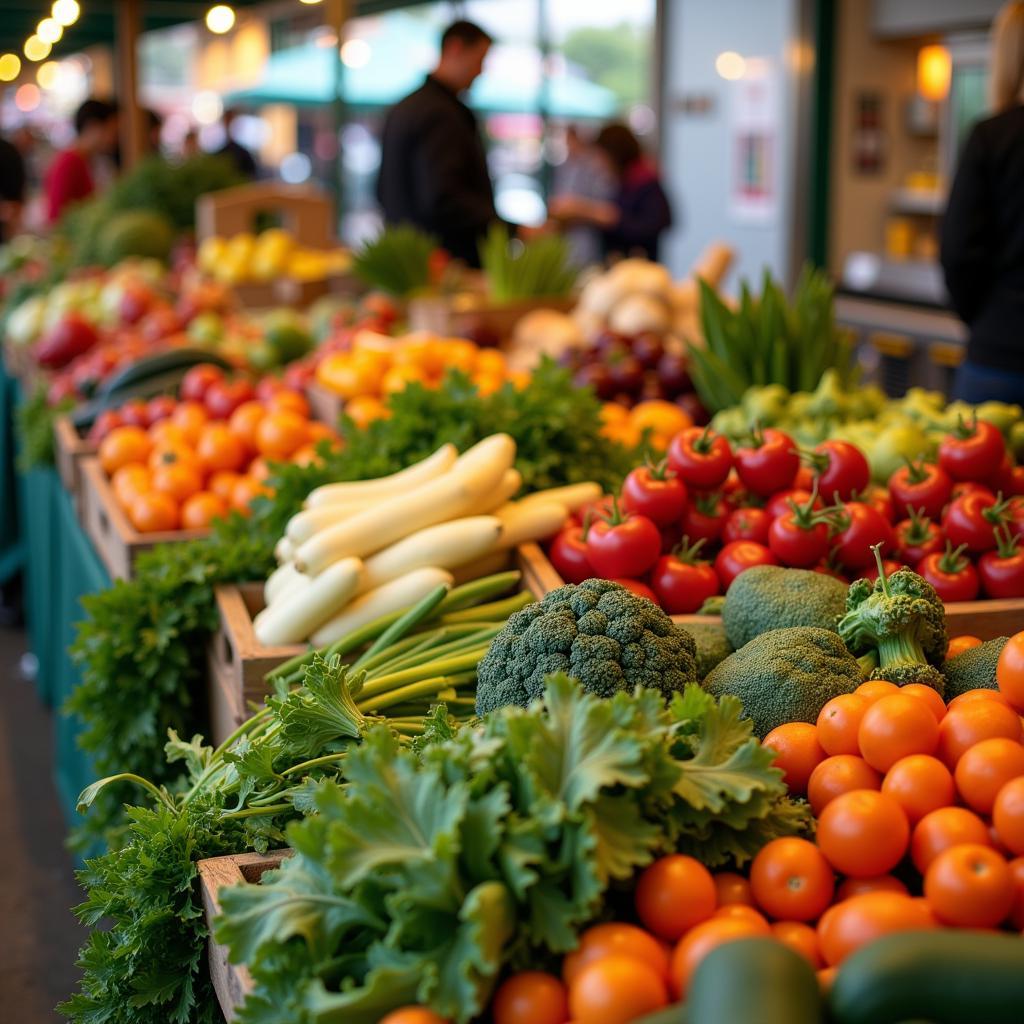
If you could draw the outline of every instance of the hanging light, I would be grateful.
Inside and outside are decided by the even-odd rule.
[[[724,51],[718,55],[715,61],[715,68],[720,77],[730,81],[737,80],[743,77],[746,69],[746,61],[740,54],[733,51]]]
[[[51,11],[53,19],[61,26],[67,27],[75,23],[78,19],[80,15],[80,4],[75,0],[54,0]]]
[[[312,5],[317,4],[321,2],[321,0],[300,0],[301,3],[308,5]]]
[[[34,62],[45,60],[50,54],[52,47],[50,43],[44,41],[38,35],[32,34],[26,41],[23,48],[23,51],[27,59]]]
[[[60,77],[60,67],[58,63],[54,61],[47,61],[39,66],[36,75],[36,80],[41,89],[47,90],[55,87]]]
[[[37,26],[36,35],[44,42],[52,45],[58,42],[61,38],[63,34],[63,28],[53,17],[48,17],[41,20]]]
[[[918,91],[923,98],[935,102],[940,102],[946,98],[949,90],[951,78],[951,56],[947,48],[938,44],[924,46],[918,53],[917,62],[917,81]]]
[[[340,50],[340,54],[342,61],[346,66],[354,69],[366,66],[371,58],[371,47],[365,40],[358,38],[352,38],[343,43]]]
[[[15,104],[18,109],[23,112],[29,112],[35,109],[39,106],[41,96],[39,88],[34,83],[25,83],[18,87],[15,94]]]
[[[205,23],[210,32],[217,34],[224,34],[230,31],[235,24],[236,16],[234,10],[229,5],[219,4],[210,8],[206,14]]]
[[[21,67],[21,60],[16,54],[10,53],[4,53],[0,58],[0,81],[7,82],[15,80],[20,73]]]

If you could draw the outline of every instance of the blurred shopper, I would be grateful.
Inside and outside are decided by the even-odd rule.
[[[17,147],[5,138],[0,137],[0,243],[7,241],[17,233],[20,227],[23,207],[25,199],[27,177],[25,160]]]
[[[635,134],[625,124],[613,123],[603,127],[595,141],[595,150],[603,156],[607,168],[615,183],[615,193],[611,200],[593,199],[578,195],[563,196],[550,204],[549,212],[552,217],[568,225],[589,224],[601,229],[604,255],[637,255],[656,260],[660,235],[672,224],[671,208],[653,161],[645,155]]]
[[[225,142],[216,155],[228,157],[234,164],[240,174],[249,179],[257,178],[258,170],[256,161],[252,154],[233,137],[232,127],[238,116],[237,111],[230,109],[225,109],[222,120],[225,137]]]
[[[573,124],[566,128],[566,160],[556,168],[552,195],[556,202],[566,196],[575,196],[593,201],[613,202],[617,191],[615,179],[606,161],[589,140],[584,138]],[[603,256],[603,243],[601,229],[596,224],[579,221],[567,225],[564,232],[574,260],[580,267],[600,262]]]
[[[942,228],[941,258],[952,306],[970,329],[966,360],[958,371],[955,386],[956,397],[972,402],[993,399],[1019,403],[1024,397],[1024,150],[1024,1],[1005,4],[994,22],[991,85],[994,116],[975,125],[962,151]]]
[[[55,156],[45,177],[44,186],[47,222],[52,224],[57,221],[68,206],[91,196],[96,189],[95,176],[96,171],[95,162],[102,157],[112,157],[116,150],[118,137],[118,112],[116,104],[96,99],[88,99],[81,104],[74,117],[75,143]]]
[[[475,115],[459,97],[480,74],[492,39],[482,28],[468,21],[456,21],[443,33],[439,64],[420,87],[390,110],[385,121],[377,195],[388,224],[409,223],[436,236],[447,251],[473,266],[479,266],[478,241],[497,217],[491,180]]]

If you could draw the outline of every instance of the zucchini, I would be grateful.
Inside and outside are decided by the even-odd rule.
[[[97,398],[104,399],[118,392],[122,392],[151,377],[172,370],[184,370],[202,363],[208,363],[226,371],[235,370],[232,365],[215,353],[204,349],[186,346],[166,349],[134,361],[108,377],[97,390]]]
[[[804,958],[774,938],[753,937],[726,943],[711,951],[698,967],[688,987],[686,1013],[687,1024],[821,1024],[825,1017],[816,973]]]
[[[928,1020],[931,1024],[1019,1024],[1024,1017],[1024,941],[1020,936],[961,930],[906,932],[883,937],[857,951],[840,966],[828,998],[835,1024],[893,1024],[914,1019]]]

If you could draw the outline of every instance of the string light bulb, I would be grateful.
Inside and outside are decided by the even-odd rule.
[[[37,26],[36,35],[44,42],[52,45],[58,42],[61,38],[63,34],[63,28],[53,17],[48,17],[41,20]]]
[[[67,27],[73,24],[78,20],[81,11],[80,4],[75,0],[54,0],[51,10],[52,17],[60,26]]]
[[[224,34],[230,31],[235,24],[236,16],[234,10],[229,5],[219,4],[209,8],[205,18],[205,23],[210,32],[217,34]]]
[[[52,47],[50,43],[44,41],[36,34],[29,36],[24,45],[23,50],[25,57],[29,60],[35,62],[45,60],[50,54]]]
[[[0,56],[0,82],[9,82],[14,80],[19,76],[21,69],[21,60],[16,54],[7,52]]]

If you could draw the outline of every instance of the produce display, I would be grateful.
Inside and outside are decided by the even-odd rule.
[[[227,238],[215,235],[205,238],[197,248],[196,263],[200,271],[217,281],[229,285],[271,281],[284,277],[299,281],[319,281],[348,272],[352,265],[352,258],[347,249],[322,250],[301,246],[289,231],[279,228],[269,228],[257,234],[241,233]]]

